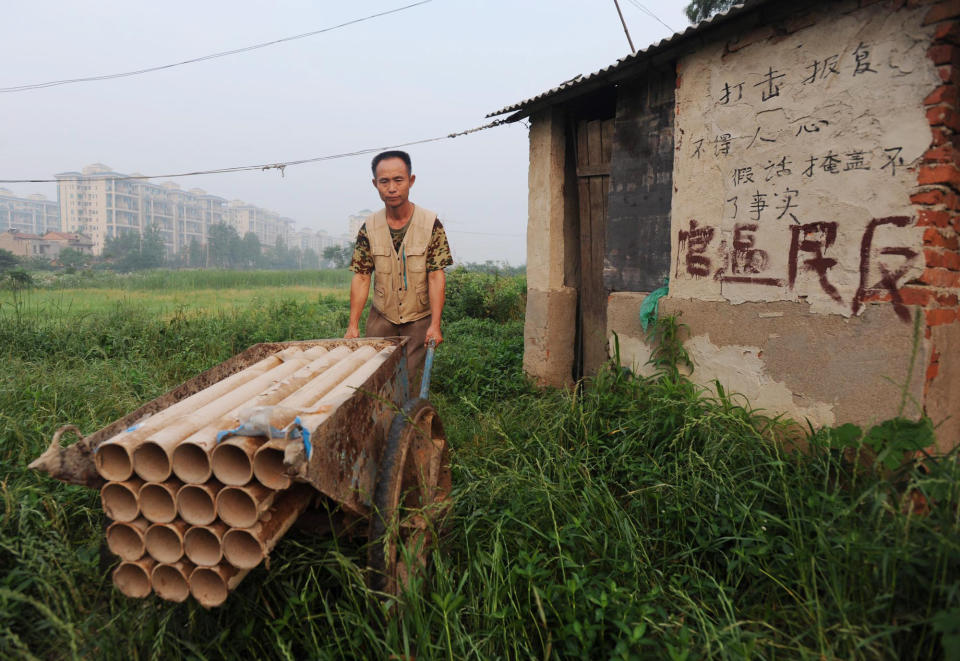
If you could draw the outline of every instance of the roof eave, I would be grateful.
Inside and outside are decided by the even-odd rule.
[[[512,113],[504,121],[509,123],[518,121],[548,107],[570,101],[589,92],[616,84],[623,79],[636,75],[639,70],[665,65],[716,38],[717,33],[727,29],[735,20],[739,28],[754,26],[761,22],[761,10],[772,4],[771,0],[745,0],[741,3],[700,23],[644,49],[628,55],[620,61],[608,67],[609,71],[602,70],[586,76],[582,82],[576,83],[552,93],[548,92],[542,93],[542,98],[533,98],[488,114],[487,118]]]

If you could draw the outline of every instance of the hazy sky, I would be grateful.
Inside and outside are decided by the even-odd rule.
[[[613,0],[434,0],[427,4],[321,35],[242,54],[129,78],[0,95],[0,179],[47,177],[99,161],[120,172],[163,173],[291,160],[384,146],[448,134],[483,124],[485,114],[544,91],[565,80],[603,68],[629,52]],[[113,0],[79,2],[8,2],[0,26],[1,87],[145,68],[314,30],[408,4],[415,0],[358,0],[353,2],[212,0],[145,3]],[[418,178],[410,199],[441,213],[456,258],[461,261],[506,260],[513,264],[525,262],[528,145],[526,126],[518,123],[455,139],[410,148]],[[288,168],[283,177],[276,171],[210,175],[175,179],[184,188],[198,187],[230,199],[239,198],[296,219],[297,226],[344,233],[348,214],[381,204],[370,182],[369,155]],[[667,0],[620,0],[635,45],[641,49],[671,33],[637,7],[640,3],[677,31],[687,28],[683,2]],[[3,184],[18,194],[41,193],[56,198],[54,184]]]

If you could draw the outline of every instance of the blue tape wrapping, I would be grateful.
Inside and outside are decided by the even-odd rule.
[[[230,430],[226,430],[218,431],[216,437],[216,444],[218,444],[223,440],[228,437],[235,435],[240,431],[240,427]]]
[[[265,436],[271,438],[283,438],[286,434],[282,431],[270,426],[268,431],[260,427],[244,423],[234,429],[218,431],[216,438],[216,443],[218,444],[225,439],[234,436],[247,436],[256,437]]]
[[[312,455],[312,446],[310,438],[310,433],[307,429],[303,427],[299,415],[295,419],[293,428],[299,431],[302,437],[307,459],[310,460]]]
[[[129,427],[125,430],[127,433],[135,431],[141,427],[142,423],[138,423]]]

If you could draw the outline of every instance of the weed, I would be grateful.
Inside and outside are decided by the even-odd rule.
[[[788,452],[776,441],[790,421],[765,418],[721,387],[712,395],[684,377],[681,329],[658,324],[663,349],[657,374],[646,378],[610,367],[572,391],[531,392],[521,373],[521,323],[477,319],[483,306],[450,303],[452,313],[438,354],[433,396],[453,447],[454,506],[429,571],[403,597],[402,617],[386,618],[363,584],[363,542],[291,532],[272,554],[270,570],[254,569],[221,609],[124,598],[114,591],[99,555],[104,523],[95,493],[26,471],[26,463],[42,451],[52,430],[68,420],[91,432],[195,374],[258,341],[337,336],[345,325],[346,303],[342,296],[309,303],[294,300],[258,301],[232,311],[185,312],[164,320],[129,305],[93,314],[21,318],[0,314],[0,349],[6,369],[0,380],[0,651],[4,658],[437,658],[930,658],[956,650],[960,636],[960,482],[955,456],[908,463],[894,479],[888,470],[853,470],[843,448],[851,431],[824,430],[807,455]],[[929,429],[897,424],[886,427],[888,447]],[[926,514],[904,505],[915,494],[924,495]]]

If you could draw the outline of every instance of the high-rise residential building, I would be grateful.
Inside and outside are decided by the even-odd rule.
[[[349,241],[351,242],[355,241],[357,234],[364,223],[367,217],[373,213],[370,209],[363,209],[354,214],[348,216],[348,231]]]
[[[292,229],[295,221],[289,218],[282,217],[275,212],[252,205],[240,200],[233,200],[228,203],[226,210],[226,222],[234,227],[242,237],[249,232],[256,234],[262,246],[273,247],[277,245],[278,239],[289,245],[291,240]]]
[[[59,231],[61,227],[59,206],[57,201],[48,199],[41,194],[33,194],[25,197],[21,197],[6,189],[0,187],[0,231],[11,229],[21,232],[42,235],[50,231]]]
[[[132,232],[141,233],[149,227],[156,227],[163,238],[168,256],[178,254],[186,250],[193,240],[206,244],[210,225],[224,223],[232,225],[241,236],[250,231],[254,232],[263,246],[275,246],[278,238],[289,242],[289,234],[294,221],[267,210],[236,200],[228,204],[225,199],[198,188],[183,190],[174,182],[154,183],[138,178],[138,174],[127,175],[115,172],[108,166],[99,163],[86,166],[81,172],[65,172],[57,174],[61,225],[56,228],[71,232],[81,232],[93,239],[95,254],[101,254],[107,239]]]
[[[352,242],[354,238],[349,238],[345,235],[337,237],[331,235],[327,232],[322,230],[313,230],[305,228],[292,233],[291,238],[290,247],[302,250],[310,249],[322,257],[325,250],[330,247],[342,247]]]

